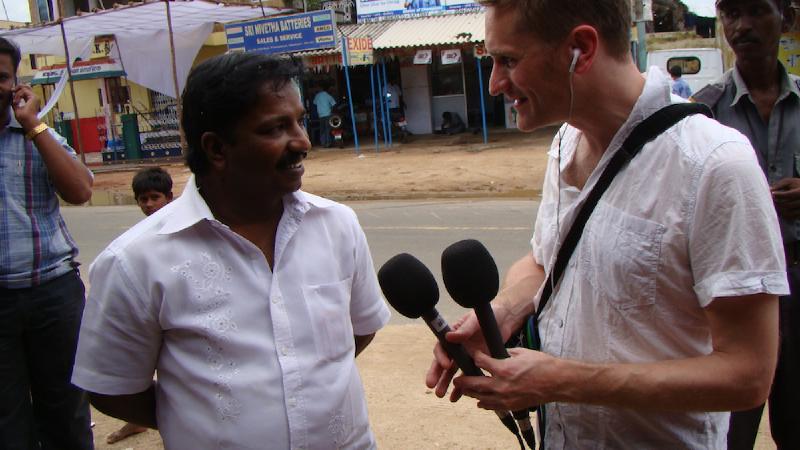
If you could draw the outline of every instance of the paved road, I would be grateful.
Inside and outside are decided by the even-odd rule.
[[[397,253],[408,252],[423,261],[434,273],[440,286],[441,298],[438,308],[448,321],[455,322],[465,311],[450,299],[441,280],[440,254],[448,245],[461,239],[474,238],[484,243],[496,260],[501,276],[509,266],[527,250],[538,202],[521,200],[447,200],[421,201],[368,201],[347,203],[356,211],[365,230],[372,252],[376,270]],[[68,226],[81,250],[79,260],[85,264],[83,274],[86,278],[89,264],[108,243],[143,217],[137,206],[108,206],[104,207],[64,207],[62,211]],[[394,313],[392,323],[407,323],[411,321]]]

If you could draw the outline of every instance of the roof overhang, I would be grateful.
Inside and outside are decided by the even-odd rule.
[[[382,33],[373,43],[374,48],[378,50],[409,47],[420,47],[450,45],[457,45],[471,43],[482,43],[485,39],[484,10],[462,14],[452,14],[400,20],[391,22],[391,26]]]

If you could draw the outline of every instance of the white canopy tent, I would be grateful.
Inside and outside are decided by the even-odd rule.
[[[0,36],[13,40],[20,48],[23,53],[56,55],[65,56],[68,61],[67,70],[71,75],[71,63],[78,57],[87,57],[96,36],[114,35],[120,60],[128,79],[145,87],[177,99],[177,111],[180,116],[181,108],[179,97],[197,53],[213,30],[214,23],[227,23],[278,14],[285,10],[255,5],[230,5],[203,0],[145,0],[141,2],[60,19],[52,23],[0,32]],[[85,164],[85,156],[80,147],[80,126],[76,125],[78,137],[76,148]],[[80,121],[74,88],[71,91],[76,120]],[[62,82],[57,92],[59,96],[63,86]],[[47,105],[53,105],[56,100],[52,99]]]
[[[2,36],[9,38],[19,45],[23,53],[56,55],[65,56],[65,43],[72,58],[87,54],[96,35],[115,35],[119,54],[128,79],[150,89],[177,98],[171,74],[170,25],[174,42],[175,64],[178,92],[182,89],[191,66],[199,50],[213,30],[213,24],[239,21],[277,14],[290,11],[273,8],[254,6],[228,5],[202,0],[169,0],[170,20],[168,21],[166,0],[146,1],[62,19],[67,43],[63,40],[59,22],[0,32]]]

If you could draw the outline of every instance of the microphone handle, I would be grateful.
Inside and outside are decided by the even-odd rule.
[[[506,349],[494,314],[490,302],[477,305],[474,309],[480,325],[483,334],[491,355],[494,359],[504,359],[510,357]]]
[[[445,335],[451,330],[447,322],[438,312],[434,307],[430,310],[422,314],[422,318],[433,332],[448,355],[453,359],[464,374],[471,376],[484,376],[483,372],[475,365],[473,360],[466,351],[460,344],[455,344],[446,340]]]
[[[493,311],[489,302],[478,304],[474,309],[477,317],[485,340],[490,351],[491,356],[496,359],[505,359],[510,356],[506,349]],[[535,436],[530,421],[529,411],[526,409],[513,411],[512,414],[525,441],[531,449],[535,449]]]
[[[445,335],[452,330],[446,321],[434,307],[432,309],[422,314],[422,318],[436,336],[438,340],[447,353],[455,362],[464,374],[471,376],[484,376],[484,373],[475,365],[473,360],[462,345],[453,343],[446,340]],[[520,419],[514,417],[506,411],[497,410],[494,411],[505,427],[515,435],[520,442],[521,449],[525,447],[522,443],[523,438],[530,444],[528,437],[524,435],[521,436],[518,424],[524,426]]]

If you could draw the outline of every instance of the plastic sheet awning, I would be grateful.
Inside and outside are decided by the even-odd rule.
[[[129,79],[143,86],[170,96],[176,96],[172,75],[169,30],[166,11],[166,2],[162,0],[152,0],[74,16],[63,19],[67,47],[73,60],[80,56],[87,57],[96,36],[114,35],[118,46],[120,62]],[[291,12],[290,10],[246,5],[229,5],[201,0],[170,0],[169,4],[173,38],[175,46],[175,60],[179,91],[182,89],[197,53],[213,30],[214,23],[226,23]],[[65,55],[60,23],[55,23],[2,31],[0,35],[16,42],[24,53],[34,54]]]

